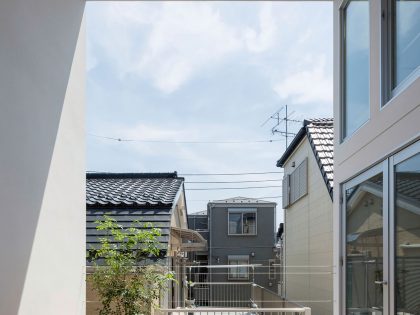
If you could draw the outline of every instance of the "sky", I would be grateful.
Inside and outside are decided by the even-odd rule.
[[[207,201],[238,196],[258,198],[263,197],[278,203],[277,222],[282,221],[281,200],[281,169],[276,167],[276,162],[285,151],[285,138],[270,132],[276,121],[272,120],[261,126],[271,115],[286,104],[294,119],[332,117],[332,2],[248,2],[88,2],[86,14],[87,28],[87,170],[113,172],[176,172],[180,174],[273,173],[252,175],[218,176],[199,176],[185,175],[188,212],[192,213],[206,209]],[[289,128],[294,133],[301,127],[301,123],[290,123]],[[228,182],[233,181],[241,183],[189,183],[207,181]],[[128,139],[137,141],[116,141],[102,137]],[[257,186],[263,188],[243,189],[236,188]],[[207,142],[240,142],[236,143],[211,143]]]

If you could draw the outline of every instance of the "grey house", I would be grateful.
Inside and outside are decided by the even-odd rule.
[[[237,197],[208,203],[209,231],[209,254],[208,258],[209,270],[209,282],[214,283],[220,283],[221,287],[213,285],[212,300],[218,300],[217,295],[226,295],[230,288],[235,287],[235,291],[238,296],[232,299],[238,300],[238,306],[247,306],[246,298],[248,294],[247,290],[252,290],[252,284],[256,284],[262,287],[267,288],[275,292],[277,288],[277,281],[275,252],[276,232],[276,203],[250,198]]]

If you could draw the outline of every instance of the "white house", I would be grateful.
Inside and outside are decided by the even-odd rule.
[[[383,0],[379,1],[351,1],[334,0],[334,119],[335,140],[334,145],[334,208],[333,212],[334,246],[334,314],[419,314],[420,308],[420,189],[418,185],[420,176],[420,1]]]
[[[333,251],[332,234],[333,188],[333,119],[314,119],[312,120],[305,120],[303,125],[287,149],[278,161],[277,166],[284,168],[284,175],[282,189],[285,229],[284,238],[284,294],[286,299],[310,307],[313,315],[331,315],[333,311],[333,290],[332,271]]]

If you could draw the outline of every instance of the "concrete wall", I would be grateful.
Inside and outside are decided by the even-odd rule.
[[[29,1],[0,1],[0,87],[1,103],[0,126],[0,194],[2,218],[0,222],[0,247],[2,254],[0,261],[0,314],[10,315],[17,314],[84,314],[85,216],[84,190],[85,186],[84,124],[85,64],[84,29],[81,25],[84,7],[84,0],[47,0]]]
[[[285,283],[286,299],[310,307],[313,315],[325,315],[332,314],[332,298],[333,292],[331,271],[333,246],[332,241],[332,201],[315,158],[307,137],[305,137],[295,151],[290,157],[284,167],[284,174],[291,174],[295,168],[290,165],[294,162],[297,166],[306,158],[308,158],[308,194],[297,201],[285,210],[285,252],[284,256],[286,268]],[[301,301],[324,301],[311,303]],[[317,266],[326,266],[321,269]]]
[[[335,141],[334,178],[335,183],[334,196],[334,264],[335,268],[334,287],[334,314],[340,314],[339,303],[339,294],[341,269],[340,260],[340,193],[340,185],[348,180],[394,153],[400,150],[410,143],[420,138],[420,130],[419,126],[420,116],[420,77],[416,80],[406,89],[389,101],[385,107],[381,108],[381,44],[380,39],[381,17],[381,1],[369,1],[370,7],[370,120],[360,128],[357,132],[341,143],[340,138],[341,123],[340,119],[341,115],[340,64],[341,49],[340,44],[341,40],[340,27],[340,8],[341,0],[334,0],[334,116]]]

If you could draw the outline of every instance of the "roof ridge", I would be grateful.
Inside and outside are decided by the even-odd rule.
[[[182,179],[182,177],[178,177],[178,175],[176,171],[172,172],[144,172],[146,173],[138,172],[87,172],[85,177],[91,179],[96,178],[178,178]]]

